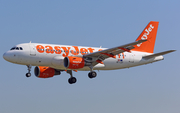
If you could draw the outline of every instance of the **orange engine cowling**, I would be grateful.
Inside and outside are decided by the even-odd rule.
[[[55,69],[49,67],[37,66],[39,67],[36,66],[34,70],[35,76],[39,78],[49,78],[55,76],[53,75],[57,75],[60,74],[60,70],[58,73]]]
[[[67,57],[65,57],[64,60],[64,65],[66,68],[73,69],[79,69],[84,67],[86,63],[85,64],[84,58],[79,57],[75,57],[69,56]]]

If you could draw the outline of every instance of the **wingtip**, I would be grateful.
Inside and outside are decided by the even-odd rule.
[[[172,52],[178,51],[176,50],[169,50]]]

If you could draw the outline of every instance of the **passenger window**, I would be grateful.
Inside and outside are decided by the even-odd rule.
[[[20,46],[20,50],[23,50],[22,46],[21,48]]]
[[[16,50],[19,50],[18,46],[17,48],[16,46]]]

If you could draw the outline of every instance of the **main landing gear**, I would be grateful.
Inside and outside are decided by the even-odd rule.
[[[69,70],[65,71],[69,74],[70,74],[71,77],[68,79],[69,84],[73,84],[76,83],[77,79],[76,78],[72,76],[72,70]]]
[[[69,84],[73,84],[76,83],[77,79],[74,77],[72,77],[68,79]]]
[[[76,78],[72,76],[72,70],[69,70],[65,71],[69,74],[70,74],[71,77],[68,79],[69,84],[73,84],[76,83],[77,79]],[[88,72],[88,77],[91,78],[91,79],[96,77],[97,75],[98,74],[94,71],[93,70],[93,66],[89,66],[90,70],[89,74]]]
[[[27,65],[28,69],[28,73],[26,73],[26,77],[30,77],[31,75],[31,73],[30,73],[32,65]]]
[[[90,78],[94,78],[98,75],[97,74],[94,70],[93,72],[93,66],[89,66],[90,70],[89,74],[88,72],[88,77]]]
[[[77,82],[77,80],[74,76],[73,78],[72,71],[73,70],[68,70],[66,71],[69,75],[70,74],[71,77],[68,79],[69,84],[73,84]],[[98,74],[94,71],[92,71],[88,73],[88,77],[91,78],[91,79],[96,77],[97,75]]]
[[[96,77],[97,75],[98,74],[94,71],[92,71],[88,73],[88,77],[91,78],[91,79]]]

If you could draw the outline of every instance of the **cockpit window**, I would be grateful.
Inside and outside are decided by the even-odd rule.
[[[21,47],[14,47],[9,50],[23,50],[23,48]]]
[[[9,50],[14,50],[16,48],[14,47]]]

